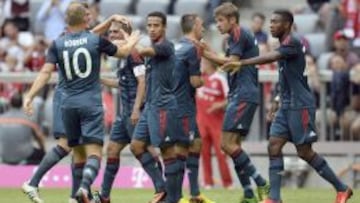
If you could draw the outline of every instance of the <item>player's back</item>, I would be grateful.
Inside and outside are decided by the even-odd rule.
[[[200,59],[201,59],[199,55],[196,47],[190,40],[186,38],[182,38],[177,45],[175,51],[176,59],[174,73],[174,78],[175,82],[174,91],[177,101],[179,110],[182,115],[184,114],[195,113],[195,88],[191,85],[190,81],[190,77],[194,75],[200,76]]]
[[[101,96],[101,87],[99,82],[100,64],[100,60],[101,52],[99,48],[101,46],[99,37],[87,31],[84,31],[76,33],[68,33],[54,41],[58,58],[58,63],[61,73],[64,78],[63,93],[63,97],[64,105],[74,107],[87,106],[102,105]]]
[[[175,61],[174,48],[173,43],[165,39],[153,45],[157,52],[155,56],[151,57],[145,59],[146,73],[146,105],[150,105],[151,107],[168,108],[176,108],[177,106],[176,99],[173,91],[174,83],[173,70],[175,66]]]
[[[259,103],[259,98],[258,77],[258,73],[257,68],[253,65],[249,65],[247,66],[243,66],[241,70],[237,73],[233,74],[228,74],[227,78],[229,85],[229,97],[235,96],[241,101],[247,101],[255,103]],[[226,52],[227,56],[233,55],[237,56],[241,59],[245,59],[255,57],[259,55],[259,51],[256,40],[249,30],[242,27],[235,27],[232,31],[228,39],[228,48]]]
[[[307,78],[304,74],[306,62],[305,61],[305,48],[298,37],[292,35],[288,35],[281,43],[281,45],[278,49],[282,56],[282,59],[278,61],[279,67],[279,78],[281,99],[283,108],[300,109],[300,108],[311,107],[311,108],[315,107],[315,102],[312,94],[308,85]]]

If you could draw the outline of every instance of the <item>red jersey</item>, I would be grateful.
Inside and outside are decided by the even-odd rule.
[[[199,120],[208,119],[223,119],[224,114],[224,110],[218,111],[212,113],[208,113],[207,110],[211,107],[213,103],[218,102],[222,102],[226,99],[228,91],[229,90],[228,85],[224,76],[217,72],[210,75],[204,74],[202,76],[204,81],[204,85],[202,87],[198,88],[196,94],[197,116]]]

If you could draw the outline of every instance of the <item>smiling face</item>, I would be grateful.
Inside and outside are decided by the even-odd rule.
[[[197,17],[195,21],[194,28],[193,27],[195,36],[198,40],[201,40],[203,37],[205,29],[204,30],[203,21],[201,18]]]
[[[165,36],[166,30],[166,26],[163,24],[162,19],[162,18],[155,16],[149,16],[147,19],[147,31],[149,36],[152,41],[156,41]]]

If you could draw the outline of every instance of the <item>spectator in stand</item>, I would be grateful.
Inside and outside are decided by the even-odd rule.
[[[26,68],[31,71],[35,71],[36,72],[40,70],[42,66],[45,62],[45,54],[48,47],[48,45],[43,37],[39,36],[38,35],[35,39],[35,43],[26,51],[24,59],[24,63]]]
[[[352,94],[350,100],[351,100],[349,108],[346,110],[344,114],[340,120],[340,124],[342,132],[343,139],[346,140],[360,140],[360,64],[357,64],[351,71],[351,75],[352,75],[351,79],[352,85],[351,83]]]
[[[350,70],[353,66],[359,62],[359,58],[356,53],[352,52],[350,49],[350,44],[351,36],[344,30],[339,30],[335,32],[333,36],[334,45],[334,49],[333,53],[336,55],[340,55],[345,61],[347,65],[348,70]]]
[[[37,15],[37,23],[43,24],[44,28],[44,34],[47,40],[51,41],[55,39],[64,31],[65,27],[65,19],[64,21],[65,12],[67,8],[71,1],[72,0],[46,0],[48,1],[43,1],[43,3]]]
[[[29,119],[27,115],[21,110],[22,104],[22,98],[21,94],[16,94],[11,97],[10,105],[11,107],[9,111],[1,115],[0,116],[0,156],[3,163],[15,165],[18,164],[39,164],[45,153],[45,146],[44,142],[45,138],[41,131],[36,123]],[[33,141],[36,141],[39,147],[37,148],[33,146]]]
[[[213,177],[213,173],[211,161],[211,152],[213,147],[217,158],[223,185],[226,189],[232,186],[232,180],[225,154],[221,150],[221,142],[222,126],[224,115],[224,110],[226,106],[226,99],[228,88],[225,77],[216,71],[215,65],[203,58],[201,61],[201,68],[203,72],[204,85],[198,89],[196,94],[197,116],[197,121],[201,138],[202,138],[202,149],[201,153],[202,159],[205,188],[212,188],[215,183]]]
[[[28,31],[30,27],[29,14],[30,16],[29,4],[30,0],[2,0],[3,4],[2,11],[0,5],[0,10],[3,15],[5,19],[11,20],[16,24],[20,31]]]
[[[341,0],[340,9],[340,11],[345,21],[344,29],[349,31],[353,37],[355,37],[353,44],[356,48],[360,46],[360,9],[359,11],[360,4],[360,0]]]
[[[259,44],[266,44],[268,40],[268,34],[264,31],[263,30],[264,24],[266,19],[264,14],[257,12],[253,14],[252,19],[251,26],[251,30],[253,33],[256,39]]]

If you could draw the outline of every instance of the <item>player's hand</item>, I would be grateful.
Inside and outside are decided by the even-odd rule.
[[[241,61],[234,61],[236,62],[232,61],[234,62],[229,62],[221,66],[221,69],[226,72],[230,72],[231,75],[235,74],[237,72],[241,69]]]
[[[33,107],[32,103],[33,99],[31,97],[27,96],[25,96],[23,102],[23,109],[25,113],[29,116],[31,116],[33,113]]]
[[[119,22],[127,25],[131,27],[131,20],[127,17],[123,15],[115,14],[111,16],[111,20],[117,22]]]
[[[131,113],[130,120],[132,125],[136,125],[139,120],[140,116],[140,110],[133,110],[132,115]]]
[[[130,35],[125,36],[124,34],[124,39],[129,42],[131,42],[129,41],[137,43],[140,39],[140,31],[138,30],[134,31],[130,34],[132,35]]]

